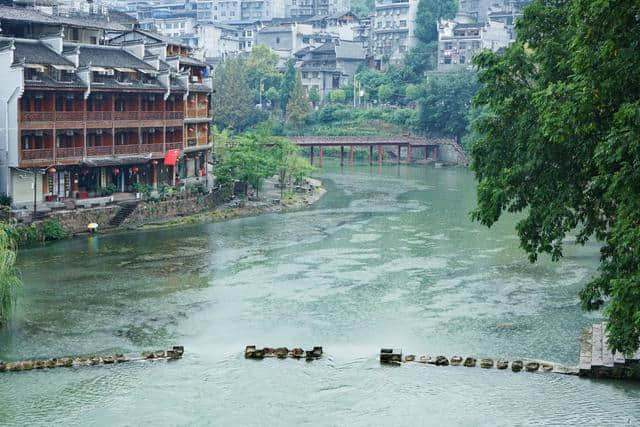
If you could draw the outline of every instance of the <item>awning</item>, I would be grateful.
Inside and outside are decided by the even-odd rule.
[[[115,69],[116,70],[120,72],[130,72],[132,73],[137,71],[135,69],[120,67],[114,67]]]
[[[92,71],[102,72],[106,72],[108,71],[107,69],[103,67],[91,66],[90,69]]]
[[[156,74],[159,72],[155,70],[142,69],[138,69],[139,72],[146,74]]]
[[[164,165],[167,166],[175,166],[178,158],[180,155],[180,150],[178,149],[171,149],[173,150],[168,150],[164,158]]]
[[[74,70],[75,68],[74,66],[68,65],[58,65],[52,64],[52,67],[58,70]]]

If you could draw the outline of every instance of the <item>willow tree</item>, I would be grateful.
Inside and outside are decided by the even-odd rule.
[[[484,111],[474,124],[475,139],[472,146],[473,167],[478,181],[478,204],[472,218],[490,227],[504,212],[521,212],[523,217],[516,226],[522,247],[534,262],[540,253],[549,253],[554,261],[562,257],[564,237],[575,234],[577,242],[583,244],[593,238],[602,243],[599,276],[586,285],[580,295],[583,307],[590,310],[604,308],[603,313],[608,322],[610,348],[630,354],[638,348],[640,337],[640,75],[640,3],[636,0],[536,0],[527,7],[517,25],[518,40],[502,54],[484,52],[474,59],[479,68],[480,90],[474,102]]]
[[[14,242],[8,225],[4,224],[0,224],[0,326],[5,325],[8,321],[15,304],[17,292],[21,284],[15,266],[16,255]]]

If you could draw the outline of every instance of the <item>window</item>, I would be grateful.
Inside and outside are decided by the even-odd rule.
[[[453,47],[452,42],[446,42],[445,45],[445,50],[451,50]]]
[[[93,44],[98,44],[98,42],[97,37],[91,36],[90,39],[90,43]]]
[[[279,44],[280,43],[280,39],[278,36],[276,39],[276,44]]]
[[[125,111],[125,103],[126,105],[125,99],[121,98],[117,98],[115,104],[115,110],[119,112],[121,112]]]
[[[319,72],[313,72],[313,78],[318,78],[319,76]]]
[[[402,27],[406,27],[407,25],[407,21],[405,20],[400,20],[399,22],[399,26]]]
[[[382,28],[382,23],[383,25],[382,21],[378,21],[377,23],[377,27],[380,28]]]
[[[480,42],[478,41],[473,41],[472,44],[472,48],[475,49],[479,49],[480,47]]]
[[[460,64],[464,64],[466,59],[464,56],[460,56],[460,59],[459,60]]]
[[[444,62],[446,64],[451,64],[451,57],[445,57]]]
[[[466,42],[462,41],[460,41],[459,44],[459,49],[464,50],[462,49],[466,49],[467,45],[466,47]]]
[[[252,46],[252,42],[250,41],[247,42],[247,47],[251,47]]]

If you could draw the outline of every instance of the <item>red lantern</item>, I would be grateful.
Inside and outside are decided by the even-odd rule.
[[[53,167],[51,167],[47,170],[48,174],[53,175],[56,173],[56,169]]]
[[[133,167],[132,169],[132,173],[135,174],[137,174],[139,172],[139,168],[137,167]]]
[[[151,162],[153,166],[157,166],[158,164],[158,160],[152,160],[152,162]]]
[[[116,168],[113,170],[113,174],[117,176],[118,174],[119,176],[120,170],[117,168]]]

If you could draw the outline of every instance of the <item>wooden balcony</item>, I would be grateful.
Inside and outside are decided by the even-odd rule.
[[[80,146],[80,147],[57,148],[56,149],[56,158],[82,158],[84,155],[84,147]]]
[[[156,143],[154,144],[144,144],[140,145],[140,152],[143,153],[162,153],[163,151],[163,144],[161,143]]]
[[[166,150],[177,149],[182,150],[184,145],[182,141],[178,141],[180,142],[167,142],[166,145]]]
[[[58,128],[80,128],[84,126],[90,128],[115,127],[127,127],[176,126],[181,126],[185,116],[184,111],[83,111],[40,111],[38,112],[22,112],[20,116],[20,128],[25,130],[32,129],[50,129],[54,126]],[[193,113],[195,118],[204,114],[194,109]]]
[[[20,155],[21,153],[21,160],[46,160],[53,159],[53,149],[30,149],[26,150],[21,150]]]
[[[117,154],[139,154],[140,152],[140,145],[138,144],[132,144],[128,145],[116,145],[114,150],[116,155]]]
[[[113,147],[111,145],[107,146],[101,146],[87,147],[87,157],[103,156],[107,156],[112,154]]]

